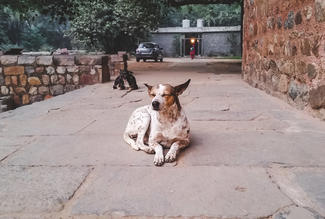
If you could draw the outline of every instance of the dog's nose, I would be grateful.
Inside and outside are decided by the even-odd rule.
[[[160,103],[157,101],[153,101],[152,104],[154,110],[158,110],[159,108]]]

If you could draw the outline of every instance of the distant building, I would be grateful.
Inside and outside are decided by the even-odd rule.
[[[164,50],[165,56],[173,57],[178,56],[188,56],[189,54],[190,48],[193,44],[195,47],[196,55],[203,56],[241,56],[241,45],[240,40],[241,28],[240,26],[220,27],[203,27],[203,19],[197,19],[197,27],[190,27],[190,20],[183,20],[183,24],[182,27],[174,27],[158,28],[158,30],[151,33],[152,41],[158,43]]]

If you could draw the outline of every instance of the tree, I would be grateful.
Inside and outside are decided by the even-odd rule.
[[[67,47],[71,47],[70,39],[67,38],[64,34],[67,28],[65,24],[60,24],[56,21],[47,16],[45,16],[35,12],[21,16],[20,12],[11,10],[10,8],[2,8],[0,11],[0,49],[6,50],[12,47],[21,47],[27,50],[38,50],[46,48],[46,50],[50,50],[58,48]],[[25,17],[25,19],[21,18]]]
[[[191,21],[191,25],[195,26],[196,19],[202,18],[205,22],[205,26],[228,26],[241,25],[241,6],[238,2],[230,5],[221,4],[199,5],[187,5],[172,9],[166,8],[166,16],[162,19],[161,24],[162,27],[172,26],[179,26],[182,19],[188,19]]]
[[[94,1],[90,0],[86,0],[79,4],[77,9],[77,13],[71,21],[71,26],[70,35],[89,48],[100,50],[110,53],[120,50],[132,50],[139,40],[145,38],[147,33],[158,26],[160,17],[160,5],[157,1],[151,0],[133,1],[135,0],[113,0],[109,1],[101,0]]]

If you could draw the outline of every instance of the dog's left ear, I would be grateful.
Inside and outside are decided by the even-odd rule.
[[[148,88],[148,92],[149,91],[151,90],[153,86],[149,85],[145,83],[144,85]]]
[[[179,85],[175,87],[174,86],[175,92],[177,96],[182,94],[188,86],[191,80],[190,78],[188,81],[187,81],[183,84]]]

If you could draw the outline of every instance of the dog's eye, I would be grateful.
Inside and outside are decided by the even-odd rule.
[[[171,95],[168,94],[163,94],[162,97],[166,97],[167,95],[167,97]]]
[[[150,96],[155,97],[157,95],[153,94],[150,94]]]

